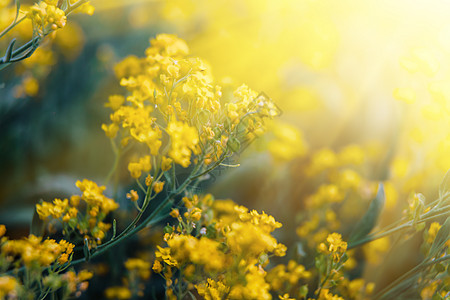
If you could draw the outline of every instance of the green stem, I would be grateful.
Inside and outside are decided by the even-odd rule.
[[[0,70],[4,69],[12,63],[17,62],[31,56],[34,52],[39,46],[41,39],[54,31],[55,30],[49,30],[48,32],[43,34],[43,36],[38,36],[40,35],[34,37],[29,41],[17,49],[12,52],[11,59],[8,61],[4,61],[0,58]],[[69,6],[65,11],[65,15],[67,16],[87,1],[88,0],[80,0],[74,4]],[[13,27],[27,17],[25,16],[21,19],[15,23]],[[7,27],[0,37],[5,33],[12,29]],[[18,56],[27,51],[29,51],[26,54],[20,57]]]
[[[196,179],[210,172],[220,165],[225,159],[227,156],[228,152],[227,148],[226,150],[220,159],[211,167],[197,175],[196,174],[193,178],[192,176],[192,180]]]
[[[146,193],[147,191],[143,186],[141,182],[140,182],[138,178],[137,177],[136,181],[139,188],[140,188],[142,192]]]
[[[444,256],[434,260],[426,262],[425,261],[421,263],[398,278],[393,282],[386,287],[375,295],[373,299],[375,300],[377,299],[381,299],[385,298],[385,296],[399,284],[415,273],[430,266],[441,262],[450,259],[450,254]]]
[[[113,151],[115,155],[115,159],[114,160],[113,165],[106,178],[105,182],[105,186],[108,184],[116,170],[118,166],[120,159],[120,150],[113,139],[110,139],[111,144]]]
[[[20,19],[17,22],[17,19],[16,19],[6,28],[0,33],[0,38],[1,38],[5,35],[12,29],[17,25],[21,23],[22,21],[26,19],[26,15],[24,16]]]
[[[381,233],[369,235],[362,239],[349,244],[348,249],[351,249],[361,245],[365,244],[394,233],[407,228],[411,228],[414,224],[414,221],[409,221],[392,229],[386,230],[381,230]],[[430,215],[431,211],[423,215],[421,219],[416,223],[418,224],[426,222],[435,219],[439,217],[448,215],[448,211],[450,206],[446,206],[440,209],[432,211],[433,215]],[[387,226],[390,227],[392,226]]]

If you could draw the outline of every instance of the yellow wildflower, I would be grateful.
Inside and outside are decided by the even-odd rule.
[[[172,165],[172,159],[170,158],[168,158],[164,156],[162,158],[161,167],[162,171],[167,171],[171,169]]]
[[[426,235],[427,236],[426,243],[431,244],[433,243],[436,236],[439,230],[442,226],[437,222],[432,222],[430,225],[430,226]]]
[[[125,267],[130,271],[136,271],[138,275],[141,279],[146,280],[150,277],[150,267],[151,267],[150,263],[138,258],[129,258],[125,263]]]
[[[129,299],[132,297],[132,294],[129,288],[121,286],[112,286],[114,287],[109,287],[105,290],[105,294],[106,298],[111,299],[118,299],[122,300]]]
[[[199,152],[197,146],[199,142],[198,132],[197,132],[196,128],[190,126],[182,122],[174,121],[168,125],[167,131],[171,138],[171,148],[169,151],[169,156],[177,163],[181,165],[186,168],[190,165],[191,153],[198,154]]]
[[[135,202],[139,199],[139,197],[138,193],[134,190],[130,190],[130,192],[126,194],[126,197],[132,201]]]
[[[159,181],[155,182],[153,186],[153,191],[154,189],[155,193],[159,193],[163,190],[165,182],[162,182]]]
[[[159,260],[155,260],[153,265],[152,270],[156,273],[160,273],[163,269],[163,267]]]
[[[318,300],[343,300],[345,299],[336,295],[331,294],[329,291],[329,289],[322,289],[320,294]]]
[[[0,298],[3,299],[7,299],[7,297],[8,295],[13,296],[13,294],[18,284],[17,280],[14,277],[10,276],[0,276]]]
[[[145,179],[145,182],[146,186],[151,186],[151,185],[153,181],[153,177],[149,174]]]
[[[106,124],[102,124],[101,128],[105,133],[105,135],[109,138],[115,138],[119,130],[119,126],[115,123],[112,123],[108,125]]]
[[[34,4],[30,9],[27,16],[32,22],[34,31],[41,36],[45,36],[49,31],[64,27],[66,23],[66,16],[64,12],[56,6],[56,4],[45,0]]]

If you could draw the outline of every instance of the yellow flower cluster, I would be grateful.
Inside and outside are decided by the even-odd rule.
[[[239,206],[229,200],[222,201],[216,200],[210,195],[200,198],[196,195],[190,198],[185,197],[183,201],[187,210],[184,214],[180,214],[179,210],[173,210],[171,215],[177,218],[179,225],[167,228],[165,237],[168,247],[159,247],[155,254],[156,259],[153,266],[153,270],[158,273],[163,273],[166,280],[169,294],[173,292],[172,288],[172,267],[184,272],[184,280],[194,285],[198,293],[207,299],[214,299],[227,296],[233,299],[270,299],[270,285],[266,280],[266,273],[263,268],[269,263],[268,256],[272,254],[279,256],[284,256],[287,248],[282,244],[278,243],[271,233],[282,225],[271,216]]]
[[[298,129],[291,125],[280,121],[274,121],[270,126],[270,132],[274,135],[274,139],[270,140],[267,147],[272,156],[278,161],[291,161],[295,158],[303,156],[306,154],[307,148],[305,142],[301,133]]]
[[[148,172],[152,169],[151,168],[150,156],[146,155],[148,156],[141,157],[137,162],[130,162],[128,165],[128,169],[130,173],[133,178],[140,178],[143,171],[144,172]]]
[[[61,265],[68,262],[73,251],[74,245],[62,239],[58,244],[55,240],[49,239],[42,240],[42,237],[37,237],[31,234],[29,237],[21,240],[8,240],[3,243],[1,247],[2,256],[10,257],[12,260],[16,258],[27,267],[46,267],[56,262]]]
[[[151,265],[150,263],[138,258],[129,258],[125,263],[125,267],[128,271],[132,272],[136,272],[141,279],[146,280],[150,277],[150,269]]]
[[[76,5],[75,11],[78,12],[92,15],[94,11],[94,7],[90,3],[90,1],[82,0],[75,1],[69,0],[62,1],[60,0],[40,0],[32,5],[27,11],[26,14],[27,18],[30,19],[33,25],[33,32],[35,36],[43,37],[55,30],[65,27],[67,19],[67,14],[69,14]]]
[[[312,277],[312,273],[310,271],[306,271],[305,267],[293,260],[290,260],[287,265],[280,264],[271,269],[266,276],[266,280],[270,283],[271,289],[278,292],[286,290],[289,290],[289,287],[294,286],[299,283],[301,279],[307,280]]]
[[[29,11],[27,17],[32,20],[33,25],[33,29],[37,35],[43,37],[51,31],[64,27],[66,23],[66,16],[65,12],[58,7],[58,0],[44,0],[38,2],[31,6]]]
[[[119,299],[121,300],[126,299],[130,299],[132,296],[132,294],[129,288],[122,286],[112,286],[114,287],[109,287],[105,290],[105,294],[106,298],[111,299]]]
[[[187,57],[189,50],[185,41],[169,34],[160,34],[150,41],[151,46],[147,49],[145,58],[128,57],[116,66],[115,71],[120,80],[120,84],[128,90],[128,95],[111,95],[106,106],[113,110],[110,124],[103,124],[102,128],[108,137],[115,139],[119,134],[122,148],[131,143],[146,145],[148,155],[155,157],[153,168],[165,170],[163,157],[185,168],[189,166],[193,160],[202,167],[219,160],[225,155],[238,151],[242,142],[246,142],[262,131],[265,118],[274,118],[279,112],[278,108],[266,95],[259,95],[244,84],[234,92],[232,99],[222,99],[222,88],[214,83],[207,64],[200,59]],[[129,167],[132,177],[138,178],[142,172],[152,168],[144,168],[131,161]]]
[[[335,295],[329,292],[329,289],[322,289],[318,298],[320,300],[343,300],[345,299],[337,295]]]
[[[343,254],[346,252],[347,248],[347,243],[342,240],[342,236],[340,234],[336,233],[330,233],[326,239],[326,243],[321,243],[318,248],[319,251],[325,254],[331,254],[332,257],[334,262],[339,262]]]
[[[12,298],[10,299],[16,298],[16,291],[15,291],[18,285],[17,281],[14,277],[5,275],[7,276],[0,276],[0,299],[5,299]]]
[[[345,146],[338,151],[327,148],[320,149],[311,154],[306,165],[304,176],[308,178],[308,183],[313,187],[314,191],[305,197],[303,202],[304,208],[297,216],[300,223],[296,230],[297,235],[303,239],[305,244],[311,249],[315,249],[330,233],[339,229],[341,225],[340,219],[345,218],[356,221],[360,218],[358,211],[365,209],[364,204],[374,196],[376,184],[364,179],[361,175],[363,172],[363,162],[369,162],[370,155],[366,154],[368,146],[363,147],[358,145],[351,144]]]
[[[150,276],[150,272],[151,264],[148,262],[140,258],[129,258],[124,264],[127,271],[125,276],[123,278],[123,286],[112,286],[107,288],[104,293],[107,299],[129,299],[136,296],[143,297],[144,295],[143,291],[145,287],[143,283],[148,280]]]
[[[167,131],[172,141],[172,144],[168,154],[175,162],[186,168],[190,165],[191,153],[199,154],[200,150],[198,145],[199,141],[198,133],[195,127],[192,127],[185,123],[176,121],[172,121],[168,126]]]
[[[80,297],[82,292],[86,290],[88,288],[89,284],[88,280],[92,278],[93,277],[93,273],[86,270],[82,270],[77,274],[73,271],[69,271],[61,275],[61,278],[66,282],[68,291],[71,294],[75,295],[75,297]]]
[[[52,239],[44,239],[35,235],[31,235],[26,238],[18,240],[11,240],[6,237],[2,237],[0,241],[0,263],[2,270],[10,270],[24,268],[25,272],[29,276],[21,276],[21,272],[13,272],[11,276],[4,275],[0,276],[0,299],[35,299],[36,289],[29,287],[39,287],[40,292],[53,292],[60,290],[63,295],[79,297],[88,287],[88,280],[92,278],[93,274],[86,270],[82,270],[77,274],[72,270],[62,273],[69,266],[66,264],[71,262],[75,245],[64,240],[57,242]],[[0,236],[4,235],[6,230],[4,225],[0,225]]]
[[[48,202],[43,202],[36,205],[36,210],[39,216],[42,220],[46,220],[50,218],[59,220],[63,223],[64,233],[68,234],[77,231],[82,238],[88,238],[91,245],[95,245],[100,244],[106,233],[112,225],[103,222],[106,216],[112,211],[116,210],[119,206],[113,199],[106,197],[103,193],[106,187],[102,186],[98,186],[95,182],[85,179],[82,181],[77,181],[76,185],[82,193],[81,195],[74,195],[67,199],[55,199],[52,203]],[[78,211],[84,207],[85,213]]]
[[[370,296],[373,292],[376,285],[372,282],[366,283],[364,279],[358,278],[353,280],[345,279],[339,284],[338,289],[341,295],[344,296],[344,299],[370,299],[369,295]]]

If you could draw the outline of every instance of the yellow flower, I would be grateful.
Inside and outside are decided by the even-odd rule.
[[[0,298],[2,299],[6,299],[9,293],[11,296],[12,294],[18,285],[18,284],[17,280],[14,277],[10,276],[0,276]]]
[[[115,138],[119,130],[119,126],[115,123],[112,123],[108,125],[106,124],[102,124],[101,128],[105,133],[108,138]]]
[[[186,168],[190,165],[191,153],[198,154],[199,152],[197,147],[199,140],[197,129],[194,127],[192,127],[185,123],[177,121],[172,121],[168,126],[167,131],[171,139],[171,148],[169,151],[169,156],[177,163],[181,165]]]
[[[43,1],[34,4],[30,9],[27,16],[32,22],[34,31],[40,35],[45,36],[51,30],[55,30],[64,27],[66,23],[66,16],[64,12],[53,4],[49,4],[50,1]]]
[[[142,172],[140,164],[135,162],[130,162],[128,165],[128,169],[132,177],[137,179],[141,177]]]
[[[344,300],[343,298],[336,295],[331,294],[329,291],[329,289],[322,289],[320,294],[318,300]]]
[[[5,225],[1,224],[0,225],[0,237],[4,236],[6,232],[6,228]]]
[[[431,244],[433,243],[436,236],[439,230],[442,226],[437,222],[432,222],[430,225],[429,229],[428,229],[426,242],[429,244]]]
[[[306,146],[301,133],[298,129],[293,126],[286,123],[278,122],[274,122],[271,126],[271,132],[275,135],[275,139],[271,140],[268,145],[268,149],[273,157],[278,160],[283,161],[289,161],[297,157],[303,156],[306,152]]]
[[[165,182],[163,182],[157,181],[159,182],[155,182],[153,186],[153,191],[154,189],[155,193],[159,193],[163,190]]]
[[[171,213],[170,211],[170,216],[172,216],[174,218],[179,218],[177,217],[181,214],[179,214],[179,210],[177,209],[172,209]]]
[[[109,102],[105,104],[105,107],[109,107],[113,110],[115,111],[119,109],[125,101],[125,100],[124,96],[120,95],[112,95],[108,97]]]
[[[288,293],[285,293],[283,296],[279,295],[279,299],[284,300],[293,300],[296,298],[290,298]]]
[[[151,186],[151,185],[153,181],[153,177],[151,175],[147,175],[146,179],[145,177],[145,182],[146,186]]]
[[[196,207],[190,209],[184,214],[185,218],[194,222],[196,222],[200,220],[202,216],[202,210]]]
[[[155,260],[153,265],[152,270],[156,273],[160,273],[163,269],[163,267],[159,260]]]
[[[149,155],[139,158],[138,162],[130,162],[128,165],[128,169],[130,173],[133,178],[139,178],[142,174],[142,172],[148,172],[150,171],[152,166],[151,163],[151,159]]]
[[[126,194],[126,197],[132,201],[135,202],[139,199],[139,197],[138,193],[134,190],[130,190],[130,192]]]
[[[48,239],[42,241],[42,237],[37,237],[31,234],[29,237],[21,240],[14,240],[8,241],[2,246],[1,251],[7,256],[19,257],[25,266],[29,266],[36,262],[40,266],[46,267],[50,265],[54,262],[61,259],[62,263],[66,262],[69,256],[73,251],[74,245],[63,240],[58,243],[54,240]]]
[[[26,77],[23,82],[23,86],[25,94],[32,97],[36,95],[38,95],[37,94],[39,90],[39,84],[37,80],[33,77],[29,76],[31,77]]]
[[[200,296],[207,300],[213,300],[224,299],[225,297],[228,293],[230,289],[230,288],[226,286],[223,282],[217,281],[212,280],[214,279],[208,278],[207,277],[206,283],[202,283],[195,286],[196,289]]]
[[[77,275],[78,280],[81,281],[85,281],[91,279],[93,277],[93,273],[89,271],[85,270],[81,270]]]
[[[174,161],[170,158],[168,158],[164,156],[162,158],[161,167],[162,171],[166,171],[170,170],[172,166],[172,161]]]
[[[155,253],[156,258],[160,258],[161,259],[167,264],[170,266],[178,266],[178,262],[171,256],[171,252],[170,248],[163,248],[159,246],[157,246],[158,249]]]
[[[121,286],[112,286],[114,287],[110,287],[105,290],[105,294],[106,298],[111,299],[118,299],[122,300],[129,299],[132,297],[132,294],[129,288]]]
[[[343,241],[342,242],[342,237],[340,234],[336,233],[333,233],[329,234],[326,240],[328,244],[328,251],[332,254],[334,262],[339,262],[340,258],[345,252],[347,248],[347,243]]]
[[[335,167],[338,163],[338,159],[335,153],[330,149],[325,148],[313,154],[311,164],[310,162],[309,170],[312,174],[316,174],[325,170],[331,168]]]
[[[144,280],[148,279],[150,276],[150,267],[151,267],[150,263],[138,258],[129,258],[125,263],[125,267],[130,271],[136,271],[139,277]]]

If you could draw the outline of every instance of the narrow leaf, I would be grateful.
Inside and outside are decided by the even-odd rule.
[[[439,189],[439,197],[442,201],[442,199],[446,193],[450,192],[450,169],[449,169],[444,177],[444,178],[441,183]]]
[[[90,256],[89,243],[87,238],[85,238],[84,241],[83,251],[85,258],[85,259],[87,263],[90,259]]]
[[[369,208],[365,214],[356,225],[355,228],[349,238],[349,243],[353,243],[363,238],[369,234],[376,225],[381,212],[385,202],[385,197],[384,188],[382,183],[379,184],[377,195],[370,204]]]
[[[113,226],[112,224],[113,230],[113,234],[111,240],[113,240],[116,236],[116,219],[113,219]]]
[[[14,38],[9,45],[6,51],[5,58],[4,62],[9,62],[11,59],[14,45],[16,41],[16,39]]]
[[[14,24],[16,23],[19,15],[20,9],[20,7],[21,5],[19,0],[15,0],[16,8],[16,15],[14,20]]]

